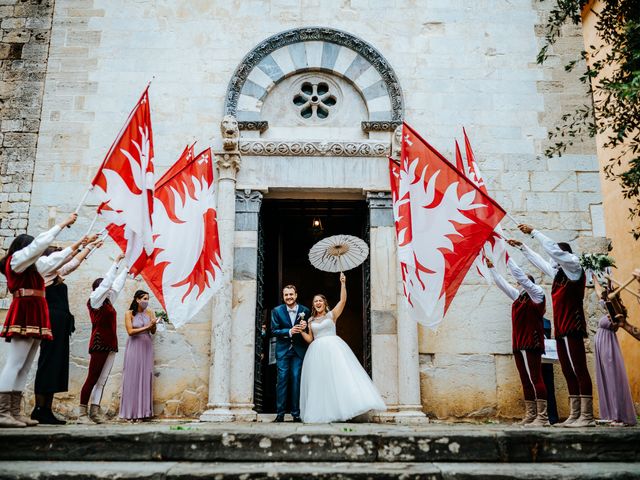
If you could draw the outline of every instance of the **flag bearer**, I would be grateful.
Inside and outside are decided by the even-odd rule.
[[[558,244],[529,225],[521,224],[518,229],[539,241],[544,250],[551,258],[550,263],[525,245],[515,240],[510,240],[509,243],[520,248],[527,259],[544,273],[553,279],[552,296],[554,328],[559,360],[569,390],[570,414],[566,421],[555,425],[567,427],[595,427],[593,412],[592,381],[587,366],[584,339],[587,335],[586,322],[583,307],[586,279],[585,273],[580,264],[579,259],[573,252],[569,244],[562,242]]]

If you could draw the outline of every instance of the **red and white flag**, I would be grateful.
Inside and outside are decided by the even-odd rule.
[[[407,125],[403,123],[403,133],[400,166],[390,159],[390,175],[394,214],[398,241],[398,254],[405,292],[413,319],[433,329],[441,322],[467,272],[480,250],[504,215],[505,211]]]
[[[92,187],[101,201],[98,212],[105,220],[123,228],[125,258],[131,272],[135,274],[140,272],[148,255],[153,253],[152,224],[154,181],[153,150],[153,141],[148,92],[147,88],[134,108],[121,132],[107,154],[98,172],[92,182]]]
[[[492,283],[490,271],[486,264],[486,258],[491,259],[495,267],[502,276],[507,276],[508,249],[503,230],[499,223],[493,233],[484,246],[474,262],[477,271],[488,283]],[[467,178],[488,195],[487,189],[472,149],[465,129],[463,128],[464,139],[465,143],[466,163],[464,168]]]
[[[213,158],[210,148],[195,156],[192,146],[186,148],[178,160],[158,181],[155,188],[154,229],[154,251],[141,273],[149,287],[162,304],[173,324],[178,327],[189,321],[209,300],[221,284],[221,259],[214,196]]]

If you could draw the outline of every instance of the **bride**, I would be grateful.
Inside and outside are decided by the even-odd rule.
[[[336,333],[336,323],[344,308],[347,296],[346,289],[346,277],[341,272],[340,277],[341,287],[340,300],[333,310],[329,311],[329,306],[324,295],[319,294],[314,297],[308,332],[302,332],[303,337],[310,345],[306,353],[302,367],[300,400],[301,416],[305,423],[326,423],[347,420],[372,410],[387,410],[384,402],[371,380],[349,347]]]

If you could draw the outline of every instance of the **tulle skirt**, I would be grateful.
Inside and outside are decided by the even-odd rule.
[[[310,345],[306,353],[302,369],[300,403],[302,420],[306,423],[327,423],[347,420],[373,410],[384,411],[387,407],[370,378],[349,347],[340,337],[332,335],[315,339]]]

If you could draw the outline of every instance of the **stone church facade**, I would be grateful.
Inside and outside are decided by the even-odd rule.
[[[511,354],[509,303],[503,295],[470,272],[440,327],[434,333],[417,326],[405,314],[398,272],[386,157],[394,152],[394,129],[405,119],[448,158],[465,125],[491,194],[514,216],[575,245],[578,250],[595,251],[605,244],[595,144],[587,140],[560,158],[544,158],[547,135],[561,116],[586,97],[580,84],[563,70],[564,61],[582,48],[579,30],[563,39],[544,68],[534,62],[542,41],[546,5],[536,0],[465,2],[430,0],[418,2],[283,0],[235,2],[54,0],[0,1],[1,118],[0,199],[2,249],[20,232],[39,233],[74,209],[141,90],[153,77],[150,92],[157,170],[161,175],[187,144],[197,139],[201,148],[212,145],[216,154],[217,202],[225,282],[219,294],[184,328],[170,328],[155,335],[155,408],[157,415],[199,417],[205,420],[252,420],[271,409],[274,383],[268,340],[261,331],[284,283],[298,283],[304,304],[319,290],[335,300],[337,279],[322,275],[305,262],[304,253],[321,236],[341,232],[361,235],[370,245],[370,260],[349,275],[350,306],[339,331],[371,374],[390,410],[377,421],[420,421],[424,418],[511,417],[521,413],[521,390]],[[70,393],[57,395],[60,410],[73,413],[88,366],[87,344],[90,327],[85,305],[92,280],[105,272],[116,249],[108,244],[67,281],[77,328],[71,340]],[[117,413],[123,354],[119,354],[103,400],[112,415]],[[59,236],[63,244],[89,227],[96,205],[89,199],[76,228]],[[133,291],[145,285],[131,279],[116,308],[123,314]],[[559,404],[563,409],[564,385],[558,370]],[[121,353],[127,340],[123,323],[120,327]],[[588,299],[587,310],[595,317],[593,297]]]

